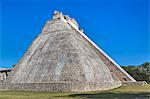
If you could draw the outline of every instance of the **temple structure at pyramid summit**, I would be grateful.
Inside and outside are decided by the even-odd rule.
[[[12,90],[35,91],[44,91],[61,92],[59,91],[66,92],[75,92],[88,91],[107,90],[115,88],[121,86],[123,82],[136,82],[136,80],[132,77],[114,61],[101,49],[85,35],[79,26],[75,19],[73,19],[66,15],[63,15],[61,12],[55,11],[52,20],[47,21],[41,32],[35,39],[20,61],[16,65],[10,73],[8,77],[5,82],[0,84],[0,89],[7,90]]]

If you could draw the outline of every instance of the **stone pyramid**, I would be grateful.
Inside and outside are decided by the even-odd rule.
[[[136,82],[134,79],[105,53],[93,42],[83,33],[83,30],[79,29],[79,26],[75,20],[66,15],[63,15],[61,12],[55,11],[52,20],[46,22],[45,26],[43,27],[42,31],[33,42],[23,57],[19,62],[13,69],[9,76],[8,81],[10,85],[14,87],[9,89],[33,91],[49,91],[56,92],[61,91],[65,92],[86,91],[107,90],[121,86],[122,82]]]

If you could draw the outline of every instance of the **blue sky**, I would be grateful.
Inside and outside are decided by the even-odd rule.
[[[40,32],[42,28],[46,21],[52,18],[52,13],[56,10],[61,11],[65,14],[67,14],[71,17],[75,18],[79,23],[81,28],[83,28],[86,35],[90,38],[111,57],[120,65],[139,65],[146,61],[150,61],[150,45],[149,47],[150,41],[149,42],[150,32],[149,22],[148,18],[150,13],[148,8],[150,5],[148,2],[150,0],[0,0],[0,67],[10,67],[14,64],[16,64],[23,55],[32,41]]]

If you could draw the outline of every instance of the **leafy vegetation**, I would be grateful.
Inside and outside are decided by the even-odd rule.
[[[133,65],[126,66],[122,66],[128,73],[138,81],[147,81],[145,82],[150,83],[150,62],[145,62],[145,63],[138,66],[131,66]]]

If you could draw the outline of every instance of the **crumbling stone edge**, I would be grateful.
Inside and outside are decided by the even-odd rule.
[[[145,81],[138,81],[134,82],[124,82],[123,81],[122,86],[142,86],[147,85],[147,82]]]

